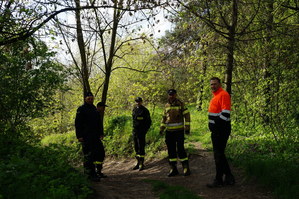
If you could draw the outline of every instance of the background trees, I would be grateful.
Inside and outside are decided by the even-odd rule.
[[[53,60],[55,53],[48,50],[44,43],[32,38],[31,39],[15,43],[8,46],[2,47],[0,55],[1,56],[0,63],[0,96],[1,100],[0,105],[2,111],[0,115],[1,134],[9,133],[10,136],[17,136],[21,133],[20,128],[24,127],[30,119],[44,116],[58,108],[54,106],[55,99],[53,98],[56,91],[62,87],[65,76],[61,65]]]

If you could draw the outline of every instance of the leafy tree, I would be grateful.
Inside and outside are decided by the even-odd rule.
[[[11,136],[20,134],[18,130],[26,124],[30,118],[34,118],[42,116],[48,113],[53,109],[53,96],[57,89],[61,88],[64,81],[63,69],[61,65],[55,62],[53,58],[55,54],[47,49],[47,44],[32,38],[23,42],[18,42],[8,46],[1,47],[0,72],[0,105],[1,109],[0,118],[1,134],[12,132]]]
[[[94,8],[92,11],[88,10],[84,11],[79,10],[80,6],[79,1],[75,1],[77,9],[76,14],[76,27],[71,27],[60,19],[57,19],[61,33],[68,47],[68,53],[70,53],[75,66],[78,71],[77,73],[84,91],[89,90],[89,78],[97,74],[101,74],[101,78],[97,82],[92,89],[95,90],[97,95],[101,90],[101,101],[106,102],[112,73],[115,69],[125,68],[134,70],[138,70],[133,66],[124,65],[120,66],[114,64],[119,60],[123,60],[119,62],[126,63],[126,58],[132,55],[134,43],[138,41],[143,42],[150,39],[142,31],[142,23],[145,24],[147,20],[150,25],[155,23],[151,17],[157,14],[156,9],[164,4],[160,1],[121,1],[93,1]],[[80,52],[81,61],[77,61],[75,54],[68,40],[70,36],[73,41],[78,39],[78,48]],[[72,34],[72,29],[77,30],[77,34]],[[70,28],[70,32],[66,30]]]

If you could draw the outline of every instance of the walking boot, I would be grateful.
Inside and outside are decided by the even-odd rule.
[[[182,162],[182,163],[183,168],[184,176],[189,176],[191,174],[189,166],[189,162],[190,161],[186,160]]]
[[[87,174],[89,180],[93,181],[94,182],[100,182],[100,177],[97,175],[95,170],[89,170],[84,173]]]
[[[137,163],[136,166],[133,167],[133,171],[134,170],[140,169],[139,168],[140,159],[139,156],[134,157],[137,159]]]
[[[102,171],[102,164],[98,164],[97,166],[96,164],[96,173],[98,177],[103,178],[107,178],[107,175],[103,174]]]
[[[223,181],[221,180],[213,179],[215,180],[211,183],[206,185],[208,186],[206,187],[213,188],[218,188],[223,186]]]
[[[144,169],[144,158],[142,157],[140,157],[139,162],[139,171],[140,171]]]
[[[235,179],[233,175],[231,174],[227,175],[225,175],[224,181],[224,185],[234,185],[235,183]]]
[[[171,168],[169,173],[168,176],[169,177],[175,176],[179,174],[176,164],[176,162],[170,162],[170,166]]]

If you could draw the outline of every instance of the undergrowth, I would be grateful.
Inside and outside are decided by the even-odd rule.
[[[93,193],[89,187],[89,183],[85,177],[68,164],[66,157],[56,150],[50,147],[42,147],[39,145],[33,144],[29,144],[21,140],[16,140],[10,141],[6,140],[1,140],[0,147],[1,154],[0,159],[0,198],[5,199],[15,199],[19,198],[26,199],[38,199],[42,198],[47,199],[72,199],[70,198],[82,199],[86,198]],[[10,147],[6,147],[8,143]]]
[[[181,186],[172,186],[160,181],[156,180],[145,180],[145,182],[149,183],[152,185],[153,189],[153,191],[159,195],[159,198],[162,199],[200,199],[202,198],[198,196],[187,189]]]

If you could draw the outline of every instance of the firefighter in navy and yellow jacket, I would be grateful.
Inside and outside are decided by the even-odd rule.
[[[164,130],[166,130],[165,140],[167,145],[169,162],[171,168],[168,177],[174,176],[179,174],[177,167],[177,157],[181,161],[184,171],[184,176],[190,175],[189,163],[187,154],[184,147],[184,134],[190,134],[190,113],[181,100],[177,99],[177,93],[175,89],[169,89],[168,92],[168,102],[165,106],[165,108],[161,123],[160,130],[160,134],[163,134]]]

